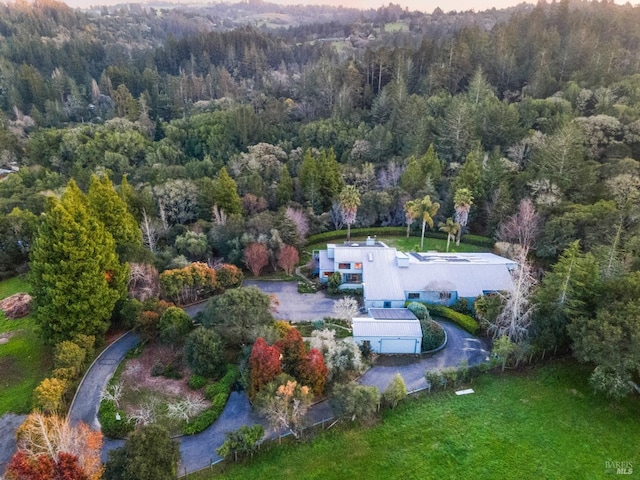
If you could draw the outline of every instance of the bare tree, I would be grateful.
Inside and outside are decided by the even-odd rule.
[[[335,230],[341,230],[344,224],[341,208],[339,202],[334,201],[331,208],[329,212],[329,220],[334,227]]]
[[[147,215],[146,210],[143,209],[143,217],[140,226],[142,232],[143,238],[143,243],[150,251],[155,253],[155,249],[157,241],[159,234],[159,230],[156,222]]]
[[[358,307],[358,302],[354,297],[347,296],[336,301],[333,308],[334,317],[340,319],[350,322],[358,313],[359,305]]]
[[[519,210],[500,225],[498,236],[498,240],[519,244],[522,248],[525,258],[531,248],[535,247],[536,241],[541,229],[541,220],[540,215],[535,212],[535,208],[532,201],[527,198],[520,202]]]
[[[309,223],[307,217],[303,211],[299,209],[296,209],[289,207],[286,208],[285,213],[286,218],[295,224],[298,237],[300,242],[304,243],[309,232]]]
[[[215,204],[212,209],[213,222],[215,225],[222,226],[226,225],[227,221],[227,217],[226,213]]]
[[[488,331],[495,338],[506,336],[516,344],[527,338],[535,306],[531,301],[534,288],[537,282],[532,272],[532,268],[526,257],[526,253],[523,249],[518,260],[518,267],[512,271],[513,287],[512,291],[499,293],[502,300],[503,306],[502,312],[497,316],[494,322],[490,323]]]
[[[117,409],[121,408],[120,407],[119,402],[122,396],[123,392],[123,384],[119,382],[118,383],[107,386],[101,393],[100,399],[102,400],[113,401]]]
[[[206,403],[199,397],[195,395],[187,395],[185,398],[177,402],[167,404],[167,412],[169,417],[184,420],[188,423],[190,418],[206,408]]]
[[[136,425],[141,425],[145,426],[155,422],[155,409],[157,402],[152,399],[152,400],[143,404],[128,414],[128,417],[135,422]]]
[[[134,298],[143,302],[148,299],[157,297],[160,292],[158,271],[153,265],[136,263],[130,263],[130,272],[128,286],[129,295]]]

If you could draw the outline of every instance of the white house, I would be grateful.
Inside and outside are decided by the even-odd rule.
[[[339,272],[342,277],[341,288],[362,288],[365,308],[402,308],[407,300],[412,300],[451,305],[461,298],[465,298],[472,304],[476,296],[499,291],[510,291],[513,287],[511,272],[517,265],[514,261],[491,253],[440,253],[436,252],[408,253],[401,252],[373,238],[369,238],[364,242],[351,242],[343,244],[327,244],[327,250],[316,252],[317,272],[322,282],[327,282],[329,277],[335,272]]]
[[[356,343],[368,344],[373,351],[380,354],[421,354],[422,332],[419,321],[410,310],[403,308],[397,308],[380,309],[370,308],[368,317],[353,318],[353,338]]]

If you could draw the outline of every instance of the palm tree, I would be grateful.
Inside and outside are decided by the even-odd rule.
[[[427,195],[421,200],[416,200],[412,210],[415,218],[422,218],[422,225],[421,244],[420,249],[423,250],[425,229],[427,224],[433,229],[434,222],[433,218],[439,209],[440,204],[436,202],[432,202],[429,195]]]
[[[468,221],[468,217],[470,209],[473,204],[473,193],[467,188],[461,188],[455,191],[454,198],[455,220],[459,225],[461,227],[458,229],[456,241],[456,245],[460,244],[462,228],[466,226]]]
[[[405,218],[407,226],[407,230],[406,237],[409,238],[410,234],[410,228],[411,224],[415,221],[416,217],[415,216],[415,208],[416,200],[409,200],[404,204]]]
[[[446,219],[446,223],[442,222],[439,222],[438,227],[439,227],[439,231],[447,233],[447,241],[446,252],[450,251],[449,250],[450,242],[452,238],[455,238],[455,236],[459,231],[461,227],[459,223],[452,221],[454,220],[450,217]]]
[[[347,237],[347,241],[350,241],[350,225],[355,222],[358,207],[361,203],[359,194],[355,186],[351,185],[348,185],[344,187],[339,196],[339,203],[344,223],[348,226]]]

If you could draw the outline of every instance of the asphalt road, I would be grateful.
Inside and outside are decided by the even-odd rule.
[[[16,447],[15,436],[15,432],[26,418],[26,415],[18,415],[10,413],[0,416],[0,477],[1,479],[7,462],[11,459]]]
[[[69,413],[69,418],[73,423],[81,421],[86,423],[92,428],[98,430],[100,426],[97,417],[101,393],[107,385],[110,379],[127,352],[137,345],[139,341],[138,335],[133,332],[129,332],[106,348],[94,362],[84,377],[73,401]]]

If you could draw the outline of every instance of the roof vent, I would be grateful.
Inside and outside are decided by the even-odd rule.
[[[368,236],[366,240],[366,246],[374,246],[375,244],[375,239],[370,236]]]
[[[371,262],[373,262],[373,253],[369,252],[367,258],[368,256],[368,261]]]

